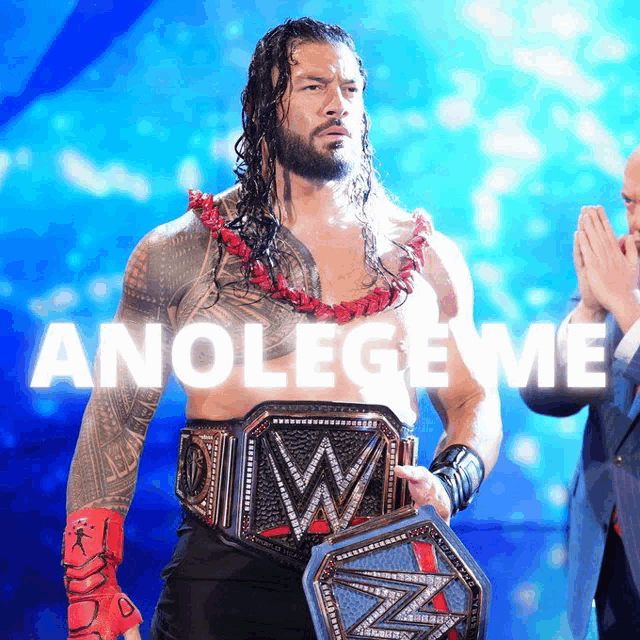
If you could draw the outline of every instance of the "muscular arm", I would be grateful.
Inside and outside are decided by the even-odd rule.
[[[445,369],[448,375],[448,386],[430,392],[431,399],[442,420],[445,431],[437,447],[435,455],[452,445],[459,444],[471,448],[482,460],[486,476],[494,466],[498,456],[502,435],[499,399],[496,389],[488,387],[481,382],[480,367],[482,360],[481,344],[473,322],[472,306],[473,296],[470,276],[465,262],[455,244],[442,235],[435,233],[429,240],[430,246],[425,255],[425,268],[423,274],[432,285],[439,303],[441,323],[448,323],[447,358]],[[450,517],[452,505],[441,481],[425,467],[397,467],[398,476],[408,479],[412,496],[417,505],[432,504],[446,521]]]
[[[430,254],[427,258],[426,267],[439,299],[441,312],[440,322],[449,322],[449,335],[446,343],[447,351],[446,369],[449,382],[448,386],[431,391],[430,396],[441,417],[445,430],[436,450],[436,455],[450,445],[461,444],[468,446],[479,455],[485,466],[485,477],[494,466],[498,456],[502,435],[499,397],[496,389],[483,385],[480,369],[482,361],[481,343],[473,322],[473,289],[467,265],[455,244],[443,235],[437,233],[431,242]]]
[[[145,323],[158,323],[162,324],[163,371],[161,388],[142,388],[137,386],[123,363],[119,361],[117,386],[113,388],[95,387],[85,412],[71,468],[67,491],[67,512],[70,513],[84,507],[98,507],[110,509],[126,515],[132,499],[137,477],[138,465],[148,427],[163,392],[169,371],[170,351],[173,329],[169,314],[169,304],[177,288],[169,275],[170,247],[180,241],[175,238],[168,240],[157,232],[152,232],[137,246],[128,262],[124,276],[123,295],[114,321],[124,324],[138,347],[143,343]]]

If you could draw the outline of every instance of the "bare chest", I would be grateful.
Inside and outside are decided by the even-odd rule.
[[[241,260],[222,249],[219,255],[209,254],[203,262],[200,272],[182,296],[175,312],[175,323],[178,330],[196,322],[215,323],[226,331],[233,341],[236,362],[241,364],[245,360],[243,352],[247,325],[260,325],[263,355],[263,360],[275,360],[295,351],[299,325],[317,322],[313,315],[298,312],[287,302],[266,293],[246,278]],[[356,243],[352,238],[327,241],[321,238],[304,245],[285,229],[276,240],[276,271],[285,275],[288,285],[319,299],[328,306],[365,297],[375,287],[385,287],[384,278],[372,276],[372,272],[366,268],[362,241]],[[365,318],[357,318],[335,330],[332,346],[339,349],[350,331],[364,324],[384,323],[393,326],[394,343],[401,344],[412,325],[429,317],[438,318],[438,303],[433,290],[422,278],[416,277],[415,291],[394,308]],[[204,367],[212,356],[211,349],[201,348],[199,360]],[[391,266],[396,267],[400,260],[390,260]]]
[[[306,400],[381,403],[390,407],[409,424],[415,419],[413,395],[406,385],[405,371],[408,363],[408,333],[421,329],[425,322],[437,322],[439,312],[435,291],[423,278],[416,277],[414,290],[401,304],[366,317],[358,317],[344,324],[320,322],[312,315],[296,311],[290,304],[265,293],[243,277],[242,264],[237,257],[225,253],[203,267],[202,274],[182,298],[176,312],[176,328],[180,330],[195,323],[214,323],[224,331],[232,343],[234,364],[223,383],[212,389],[187,389],[188,400],[187,413],[192,417],[221,418],[239,415],[265,400]],[[279,239],[278,255],[286,259],[281,264],[290,286],[302,290],[330,305],[360,298],[369,292],[363,254],[347,246],[307,246],[286,235]],[[219,354],[210,340],[200,339],[191,346],[192,368],[204,372],[214,369]],[[383,367],[389,374],[381,385]]]

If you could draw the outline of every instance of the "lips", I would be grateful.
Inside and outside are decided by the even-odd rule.
[[[342,136],[351,137],[347,129],[343,127],[337,126],[331,126],[324,130],[321,135],[326,136]]]

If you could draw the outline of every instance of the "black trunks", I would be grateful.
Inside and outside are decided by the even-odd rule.
[[[151,625],[150,640],[242,640],[246,638],[268,640],[316,640],[312,622],[302,588],[301,572],[281,566],[274,561],[231,546],[222,541],[216,531],[201,523],[187,513],[178,531],[179,540],[171,560],[162,573],[165,582]]]

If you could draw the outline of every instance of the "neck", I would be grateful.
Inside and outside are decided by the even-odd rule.
[[[321,227],[350,226],[359,225],[354,206],[349,202],[347,191],[349,184],[349,178],[338,181],[320,182],[310,181],[291,172],[277,163],[276,170],[277,207],[282,217],[283,224],[290,229],[311,226],[316,228]]]

